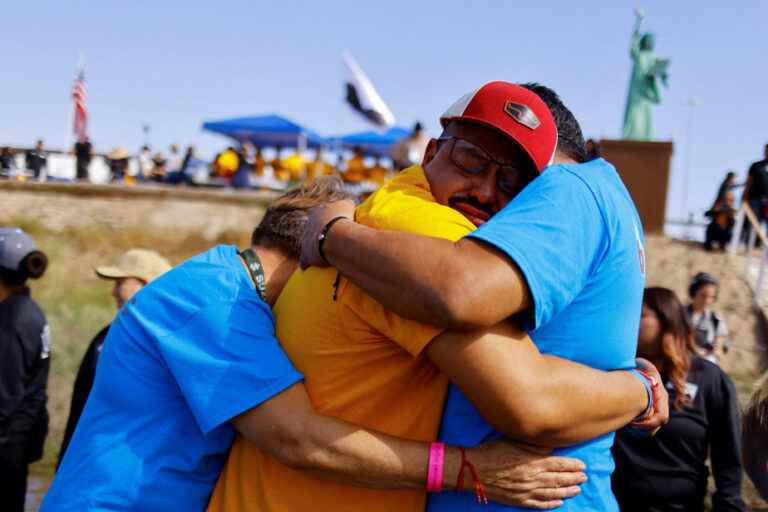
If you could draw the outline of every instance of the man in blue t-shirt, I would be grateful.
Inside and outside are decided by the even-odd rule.
[[[521,191],[508,205],[492,217],[467,216],[480,228],[457,243],[396,232],[379,232],[352,222],[334,222],[333,229],[323,229],[332,218],[348,216],[349,204],[329,205],[313,211],[303,247],[303,264],[330,263],[393,311],[403,316],[453,329],[488,328],[511,317],[526,329],[540,352],[555,355],[603,370],[634,369],[637,334],[645,275],[645,259],[641,224],[631,199],[614,168],[601,158],[585,164],[584,142],[577,122],[553,91],[533,83],[529,87],[546,102],[558,126],[558,143],[553,163]],[[613,464],[610,452],[613,433],[556,452],[584,460],[589,479],[578,496],[564,502],[563,510],[618,510],[609,485]],[[450,387],[440,434],[441,440],[466,446],[501,437],[457,387]],[[429,510],[465,510],[482,506],[471,496],[444,493],[430,496]],[[468,350],[487,333],[483,332],[454,335]],[[482,389],[471,381],[460,383],[482,397]],[[536,396],[536,389],[515,389],[516,393]],[[573,396],[573,401],[589,401],[591,397]],[[488,366],[488,372],[500,371],[498,367]],[[317,254],[322,241],[323,259]],[[660,385],[653,389],[663,396]],[[469,213],[480,211],[476,205]]]
[[[394,438],[315,413],[301,381],[303,376],[295,370],[275,338],[274,321],[270,308],[297,265],[299,246],[310,207],[344,197],[339,180],[323,179],[295,190],[272,202],[252,236],[252,248],[241,253],[233,246],[217,246],[181,264],[143,288],[128,301],[113,322],[99,362],[94,387],[57,474],[42,505],[42,511],[135,510],[145,512],[176,510],[201,511],[206,507],[236,430],[283,464],[333,478],[340,482],[377,488],[410,489],[425,487],[429,444]],[[520,474],[554,471],[558,485],[570,487],[582,481],[581,462],[561,457],[526,456],[509,443],[481,447],[471,454],[493,496],[508,502],[521,502]],[[459,448],[447,446],[445,482],[457,479]],[[544,494],[557,490],[551,478],[540,477],[534,487]]]

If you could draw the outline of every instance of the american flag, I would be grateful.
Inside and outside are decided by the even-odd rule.
[[[72,95],[74,103],[74,132],[77,138],[78,142],[84,142],[87,137],[87,113],[86,102],[87,94],[84,77],[84,73],[81,69],[77,75],[73,86]]]

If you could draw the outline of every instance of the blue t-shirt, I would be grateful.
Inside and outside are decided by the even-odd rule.
[[[470,236],[493,245],[514,260],[526,278],[533,299],[533,310],[527,326],[532,339],[542,353],[555,355],[603,370],[634,368],[644,282],[644,253],[641,223],[629,195],[614,168],[602,158],[585,164],[557,165],[548,168],[500,212]],[[611,490],[610,477],[614,467],[611,451],[614,437],[612,433],[573,447],[555,450],[554,454],[581,459],[586,464],[588,480],[577,497],[566,500],[559,510],[576,511],[619,511]],[[491,427],[457,388],[450,386],[439,437],[442,441],[456,445],[471,446],[503,436]],[[471,493],[449,493],[430,495],[428,511],[519,510],[495,504],[488,507],[478,505]],[[519,392],[536,393],[534,389]]]
[[[42,505],[42,511],[140,510],[144,512],[179,510],[205,510],[235,434],[229,420],[277,394],[301,379],[274,336],[274,318],[268,305],[261,300],[234,246],[218,246],[183,263],[144,287],[121,309],[110,329],[98,365],[94,387],[59,470]]]

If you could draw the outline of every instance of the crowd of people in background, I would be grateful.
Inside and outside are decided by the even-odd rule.
[[[101,158],[109,170],[108,182],[129,185],[143,183],[219,187],[277,189],[286,189],[319,176],[335,175],[341,178],[351,192],[361,195],[372,192],[397,171],[419,162],[428,141],[421,124],[417,122],[412,133],[394,144],[389,155],[368,152],[362,147],[337,148],[318,147],[305,151],[294,148],[256,146],[248,141],[224,148],[210,162],[199,157],[194,146],[189,145],[183,153],[179,144],[171,144],[166,152],[143,145],[135,155],[122,146],[114,147],[109,153],[97,155],[89,139],[75,143],[72,149],[75,181],[92,182],[90,168],[95,159]],[[54,179],[48,174],[49,154],[41,138],[33,148],[23,152],[23,164],[17,159],[15,150],[10,147],[0,148],[0,177],[39,181]]]

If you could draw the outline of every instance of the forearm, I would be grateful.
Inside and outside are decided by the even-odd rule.
[[[570,361],[551,356],[542,355],[527,335],[514,325],[501,324],[489,330],[472,333],[446,332],[434,339],[427,348],[427,355],[465,394],[487,421],[497,429],[511,438],[542,446],[568,446],[618,429],[643,412],[647,406],[647,393],[641,380],[626,372],[604,372]]]
[[[518,267],[506,256],[487,245],[470,238],[464,238],[455,243],[448,240],[399,232],[377,230],[347,221],[336,223],[324,246],[325,257],[342,273],[390,310],[404,317],[455,330],[468,330],[489,327],[530,306],[531,300],[526,281]]]
[[[539,436],[533,441],[546,446],[565,446],[584,441],[620,429],[642,413],[648,405],[648,394],[643,384],[636,376],[624,371],[606,372],[600,371],[553,356],[543,356],[546,367],[546,378],[540,380],[540,384],[544,387],[545,403],[540,409]]]
[[[393,312],[405,317],[445,327],[453,327],[452,309],[446,300],[453,295],[452,285],[461,279],[462,267],[456,264],[455,244],[447,240],[414,235],[407,233],[376,230],[356,223],[344,221],[333,225],[332,235],[326,239],[323,249],[326,259],[344,275]]]
[[[333,479],[344,484],[376,488],[397,489],[425,489],[426,483],[429,443],[397,438],[350,424],[344,421],[316,413],[312,407],[303,385],[297,384],[268,401],[232,420],[237,431],[261,450],[287,466]],[[459,454],[457,449],[447,448],[445,460],[445,480],[455,482],[459,465]]]
[[[330,478],[342,483],[369,488],[392,489],[425,489],[429,454],[429,444],[390,436],[375,431],[367,430],[327,416],[312,414],[305,430],[306,435],[293,451],[288,462],[292,467]],[[456,484],[461,457],[457,448],[446,446],[443,485],[447,487]]]

